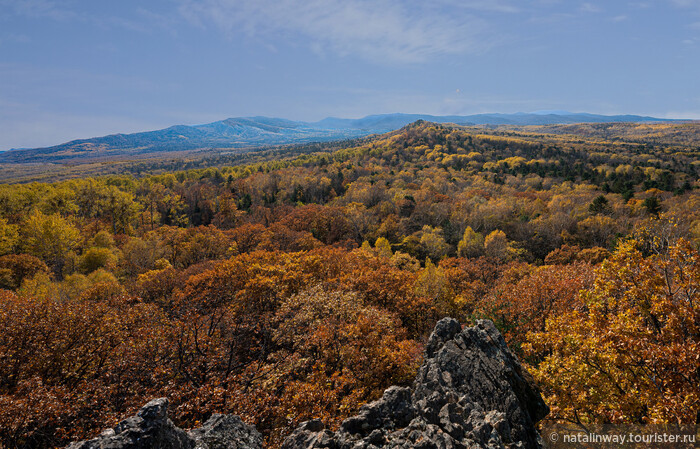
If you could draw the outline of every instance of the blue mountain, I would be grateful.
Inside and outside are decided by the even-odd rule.
[[[671,120],[632,115],[609,116],[561,111],[541,111],[533,113],[499,114],[482,114],[463,116],[437,116],[421,114],[390,114],[372,115],[358,119],[327,118],[317,122],[301,122],[277,118],[261,117],[232,118],[202,125],[178,125],[159,130],[129,134],[117,134],[73,141],[51,147],[28,149],[16,149],[0,153],[0,163],[34,163],[136,156],[151,153],[174,152],[219,148],[255,148],[267,146],[327,141],[358,137],[395,130],[418,120],[469,125],[540,125],[586,123],[637,122],[662,122]]]

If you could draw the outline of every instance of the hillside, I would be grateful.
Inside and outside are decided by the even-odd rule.
[[[13,163],[3,163],[0,156],[0,182],[16,182],[49,181],[110,174],[132,174],[140,176],[178,170],[211,167],[220,167],[291,158],[320,151],[330,152],[341,148],[362,145],[370,141],[372,136],[312,143],[231,149],[210,149],[135,153],[127,152],[119,156],[120,149],[111,157],[98,157],[100,151],[87,156],[72,155],[64,160],[58,154],[55,161],[50,163],[35,162]],[[514,125],[486,126],[444,125],[475,134],[506,136],[556,145],[578,142],[579,144],[647,147],[654,146],[654,152],[679,150],[686,153],[700,148],[700,122],[680,123],[598,123],[567,125],[522,126]],[[402,121],[408,118],[402,115]]]
[[[334,140],[367,134],[367,132],[347,129],[341,130],[314,128],[304,123],[261,117],[234,118],[202,125],[192,126],[179,125],[161,130],[131,134],[118,134],[102,137],[72,141],[64,144],[46,148],[16,150],[0,153],[0,163],[34,163],[69,162],[121,157],[136,158],[148,153],[177,152],[207,148],[236,148],[285,144],[303,142]]]
[[[546,130],[445,125],[418,121],[393,132],[352,141],[266,150],[226,164],[228,155],[184,162],[200,165],[184,169],[181,161],[144,160],[134,173],[78,178],[49,183],[0,184],[0,400],[0,445],[10,449],[55,447],[94,437],[153,398],[168,397],[172,422],[182,428],[197,428],[215,413],[236,414],[260,431],[267,447],[276,448],[303,422],[318,417],[329,430],[322,435],[343,440],[342,421],[362,413],[360,405],[380,399],[388,386],[409,387],[420,372],[432,328],[446,315],[468,325],[489,318],[530,373],[551,412],[546,420],[571,424],[695,424],[700,406],[700,183],[699,124],[549,126]],[[439,419],[426,403],[426,421]]]
[[[479,125],[534,125],[600,122],[663,122],[668,120],[637,116],[609,116],[565,113],[555,114],[522,114],[485,114],[466,116],[436,116],[416,114],[394,114],[374,115],[359,119],[345,119],[329,118],[313,123],[263,117],[233,118],[202,125],[193,126],[179,125],[160,130],[130,134],[120,134],[77,140],[45,148],[23,149],[0,152],[0,163],[83,163],[91,161],[119,158],[138,158],[147,155],[207,149],[253,148],[257,147],[337,140],[358,137],[395,130],[417,120],[423,120],[439,123],[449,123]]]

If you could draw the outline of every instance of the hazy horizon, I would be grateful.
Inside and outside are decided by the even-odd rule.
[[[40,147],[26,147],[0,148],[0,152],[16,150],[50,147],[56,146],[74,141],[86,140],[120,134],[134,134],[155,131],[181,125],[195,127],[209,124],[213,122],[206,123],[175,123],[159,129],[144,129],[127,132],[119,131],[102,135],[76,137],[67,141],[57,142]],[[562,110],[541,110],[539,111],[508,113],[507,114],[496,112],[461,115],[457,114],[453,116],[467,117],[478,115],[502,115],[506,116],[511,115],[560,115],[564,116],[569,115],[573,116],[580,115],[609,116],[604,114],[597,114],[585,112],[574,112]],[[444,117],[431,114],[395,112],[397,113],[376,114],[372,114],[359,117],[339,117],[329,116],[317,121],[310,122],[306,122],[311,124],[319,122],[325,119],[352,120],[357,120],[377,115],[377,116],[408,115],[433,116],[437,118]],[[296,120],[286,117],[250,116],[242,117],[228,117],[217,120],[215,122],[239,118],[255,118],[262,117],[272,119],[290,120],[293,121],[304,122],[306,121]],[[693,121],[698,119],[690,119],[679,117],[671,117],[667,118],[655,117],[650,117],[664,120]],[[641,116],[638,114],[614,114],[622,116]]]
[[[146,4],[130,0],[107,4],[82,0],[0,0],[0,149],[42,147],[83,138],[160,129],[179,124],[203,124],[231,117],[266,116],[313,122],[328,117],[355,118],[384,113],[409,113],[444,115],[562,110],[608,115],[627,114],[665,118],[700,119],[700,0],[584,1],[530,0],[526,1],[438,0],[429,3],[410,0],[155,0]]]

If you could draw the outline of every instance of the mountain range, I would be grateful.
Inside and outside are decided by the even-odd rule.
[[[585,123],[642,122],[666,122],[672,120],[632,115],[620,115],[610,116],[560,111],[543,111],[531,113],[499,114],[482,114],[462,116],[437,116],[421,114],[392,114],[372,115],[358,119],[346,119],[330,117],[317,122],[303,122],[277,118],[257,117],[231,118],[207,124],[191,126],[179,125],[159,130],[127,134],[117,134],[73,141],[49,147],[28,149],[14,149],[0,153],[0,163],[38,163],[134,156],[156,153],[221,148],[251,148],[278,145],[328,141],[359,137],[396,130],[417,120],[423,120],[439,123],[452,123],[464,125],[514,125],[518,126]]]

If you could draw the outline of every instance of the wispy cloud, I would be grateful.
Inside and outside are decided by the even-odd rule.
[[[283,37],[293,42],[307,39],[309,47],[342,55],[356,55],[374,61],[408,63],[422,62],[441,55],[460,54],[482,51],[492,45],[486,22],[472,12],[489,8],[488,3],[481,1],[465,1],[462,8],[439,8],[429,2],[388,0],[183,0],[179,11],[191,21],[205,25],[213,23],[232,36],[242,32],[265,41]],[[495,2],[490,7],[493,12],[513,12],[517,10],[504,3]]]
[[[26,44],[31,42],[31,38],[24,34],[9,33],[9,34],[0,35],[0,47],[5,43],[9,42],[15,44]]]
[[[541,25],[551,24],[568,20],[573,19],[577,16],[571,13],[561,12],[556,12],[540,15],[535,15],[529,19],[529,22],[534,24]]]
[[[521,11],[521,8],[508,2],[496,0],[433,0],[431,3],[438,5],[456,8],[468,9],[476,11],[502,13],[516,13]]]
[[[671,2],[672,3],[678,6],[682,7],[699,8],[700,10],[700,0],[670,0]]]
[[[584,3],[580,5],[579,10],[580,12],[591,13],[597,13],[601,11],[601,9],[597,6],[591,3]]]
[[[183,20],[176,11],[169,11],[164,14],[160,14],[143,7],[136,7],[132,9],[128,9],[126,14],[116,15],[89,13],[79,7],[73,2],[50,0],[0,0],[0,19],[4,18],[21,17],[43,20],[50,20],[62,22],[76,22],[109,28],[113,27],[143,33],[152,33],[156,31],[165,31],[175,35],[177,28],[177,23]]]
[[[35,18],[48,18],[56,20],[69,20],[79,17],[79,14],[63,6],[58,2],[50,0],[0,0],[0,15],[11,14],[25,16]]]
[[[678,8],[694,10],[695,15],[700,14],[700,0],[668,0],[672,5]]]
[[[633,8],[638,9],[646,9],[651,8],[652,4],[651,2],[647,1],[636,1],[632,2],[629,2],[628,5]]]
[[[691,11],[691,16],[696,20],[692,23],[688,24],[688,28],[694,33],[696,30],[700,30],[700,22],[697,21],[697,17],[700,16],[700,0],[668,0],[671,4],[679,8]]]

